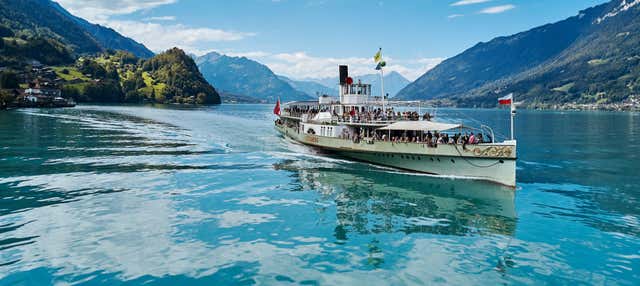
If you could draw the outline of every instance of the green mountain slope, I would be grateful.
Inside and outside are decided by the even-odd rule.
[[[515,92],[518,100],[530,105],[574,102],[578,103],[619,102],[638,92],[638,56],[640,52],[640,0],[616,0],[580,12],[578,15],[556,23],[546,25],[508,37],[496,38],[487,43],[480,43],[460,54],[441,63],[401,91],[398,97],[402,99],[422,99],[449,98],[461,105],[472,105],[495,106],[497,95]]]
[[[0,0],[0,23],[16,32],[19,36],[30,37],[43,37],[55,39],[68,46],[73,52],[81,54],[92,54],[105,51],[107,49],[113,49],[129,51],[139,57],[146,58],[150,57],[154,54],[142,45],[117,33],[113,30],[99,25],[92,24],[80,18],[73,16],[56,3],[49,0]]]
[[[216,90],[207,82],[198,70],[194,61],[181,50],[176,47],[147,60],[139,59],[132,54],[124,52],[106,53],[96,57],[82,57],[74,65],[68,66],[55,67],[54,70],[63,81],[63,95],[74,98],[80,102],[129,102],[133,103],[142,102],[168,103],[217,104],[221,103],[220,97]]]
[[[195,96],[199,103],[208,104],[218,104],[222,102],[218,93],[206,80],[200,72],[194,60],[186,54],[181,49],[173,48],[146,61],[142,65],[142,70],[149,73],[154,79],[166,85],[164,92],[164,98],[186,97]]]

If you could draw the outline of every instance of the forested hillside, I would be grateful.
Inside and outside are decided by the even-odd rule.
[[[63,89],[63,95],[72,97],[81,102],[128,102],[132,103],[145,102],[201,104],[217,104],[221,102],[220,97],[216,90],[204,80],[193,60],[180,49],[174,48],[147,60],[137,58],[133,54],[124,52],[105,53],[96,57],[88,57],[80,58],[74,65],[55,67],[56,73],[64,80]]]

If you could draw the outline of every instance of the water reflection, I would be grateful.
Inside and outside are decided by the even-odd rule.
[[[276,169],[287,169],[295,172],[301,190],[311,190],[319,192],[324,200],[331,200],[335,202],[337,219],[335,233],[336,240],[348,240],[349,233],[364,234],[401,232],[406,234],[417,233],[426,233],[465,236],[486,233],[513,235],[516,227],[516,218],[514,200],[515,193],[512,189],[489,183],[467,180],[459,180],[439,178],[414,174],[405,174],[382,169],[364,170],[360,163],[351,168],[300,168],[295,161],[285,161],[275,165]]]

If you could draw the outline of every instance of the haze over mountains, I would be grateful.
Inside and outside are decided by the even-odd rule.
[[[610,2],[581,11],[575,16],[559,22],[542,26],[510,36],[496,38],[486,43],[480,43],[458,55],[446,60],[400,91],[398,99],[452,99],[459,106],[494,106],[499,95],[515,92],[517,100],[530,105],[573,102],[580,103],[603,103],[618,102],[640,93],[640,0],[615,0]]]

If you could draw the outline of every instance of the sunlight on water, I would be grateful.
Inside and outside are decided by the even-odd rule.
[[[636,115],[622,113],[520,112],[517,123],[519,150],[517,191],[484,182],[410,174],[333,157],[276,136],[269,105],[227,105],[209,108],[82,106],[72,109],[10,111],[0,113],[0,192],[0,285],[93,284],[239,285],[255,284],[342,285],[405,285],[586,284],[635,285],[640,279],[640,207],[637,177],[640,121]],[[451,122],[485,122],[496,127],[496,134],[507,134],[508,119],[503,110],[444,110],[438,111],[438,116]]]

